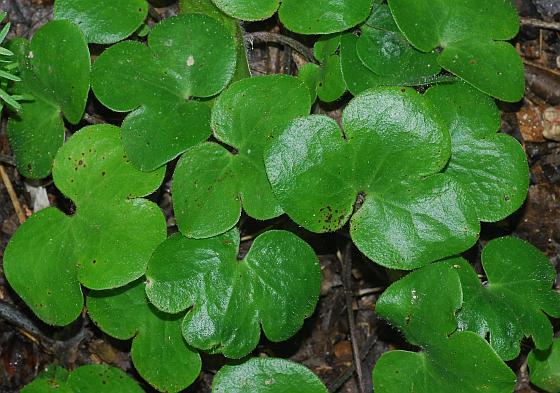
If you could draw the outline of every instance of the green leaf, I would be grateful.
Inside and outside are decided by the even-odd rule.
[[[342,72],[340,56],[338,55],[332,55],[327,57],[321,66],[319,77],[319,81],[317,85],[317,94],[322,101],[327,102],[333,102],[340,98],[346,90],[346,86]]]
[[[226,14],[238,19],[250,21],[261,20],[265,19],[273,15],[279,7],[280,1],[278,0],[212,0],[216,6]]]
[[[63,369],[58,367],[53,367],[46,372],[38,376],[36,380],[24,387],[21,391],[23,393],[45,393],[53,391],[64,393],[96,393],[100,392],[109,393],[118,393],[122,392],[131,393],[140,393],[144,392],[137,383],[120,369],[106,365],[86,365],[78,368],[70,373]]]
[[[373,0],[283,0],[280,5],[280,0],[213,0],[217,7],[227,14],[235,18],[250,21],[261,20],[271,17],[279,7],[279,15],[280,19],[287,29],[300,34],[327,34],[346,30],[358,24],[366,19],[372,7]]]
[[[160,245],[153,255],[148,267],[146,292],[151,302],[162,311],[174,313],[191,308],[187,313],[183,322],[183,334],[187,342],[194,347],[214,353],[220,352],[230,358],[242,358],[255,348],[259,340],[261,326],[267,338],[273,341],[282,341],[292,336],[303,325],[303,320],[313,312],[319,293],[321,278],[319,263],[311,247],[290,232],[282,231],[268,231],[255,239],[246,257],[242,261],[236,258],[239,245],[239,232],[235,229],[217,237],[200,240],[189,239],[176,234]]]
[[[379,75],[398,77],[403,80],[413,80],[438,74],[441,68],[437,63],[437,55],[434,51],[426,53],[420,51],[411,46],[399,30],[392,17],[388,5],[381,5],[376,7],[368,19],[361,27],[361,34],[357,41],[356,48],[361,61],[372,71]]]
[[[560,316],[560,295],[554,291],[553,286],[557,274],[546,257],[536,248],[521,240],[509,237],[491,240],[482,252],[482,263],[487,276],[487,282],[482,286],[475,271],[467,262],[457,257],[447,262],[456,269],[461,279],[464,297],[464,304],[457,316],[460,329],[473,331],[483,337],[490,336],[490,344],[504,360],[514,359],[520,353],[520,342],[523,337],[532,337],[537,348],[545,349],[551,345],[553,334],[552,326],[546,314],[556,317]]]
[[[10,48],[16,53],[20,69],[21,82],[15,84],[14,94],[24,94],[34,96],[34,101],[21,103],[23,109],[16,115],[9,118],[7,133],[16,158],[18,169],[24,176],[32,178],[44,178],[50,173],[53,158],[64,139],[64,127],[62,115],[72,124],[77,124],[82,118],[89,90],[90,64],[90,56],[86,41],[78,28],[68,21],[52,21],[40,28],[35,34],[31,43],[21,39],[15,41]]]
[[[501,100],[515,102],[524,95],[524,76],[523,65],[519,56],[511,45],[502,41],[508,40],[516,36],[519,26],[519,18],[510,0],[474,0],[467,2],[459,2],[451,0],[419,0],[411,4],[406,0],[388,0],[389,6],[400,29],[413,46],[424,52],[430,52],[439,47],[444,48],[438,60],[441,66],[447,69],[482,91]]]
[[[372,7],[373,0],[283,0],[279,10],[279,16],[281,21],[286,28],[294,32],[302,34],[326,34],[344,31],[364,21],[368,16]]]
[[[94,64],[92,76],[92,87],[98,99],[106,106],[115,111],[124,112],[133,111],[124,120],[122,126],[122,141],[126,152],[134,166],[142,170],[149,171],[158,168],[193,146],[207,139],[210,134],[209,109],[207,105],[191,98],[210,97],[218,93],[228,84],[235,70],[236,56],[235,40],[223,25],[214,19],[200,14],[185,14],[161,21],[150,33],[147,46],[131,41],[120,43],[111,47],[101,54]]]
[[[236,69],[232,79],[232,81],[240,80],[251,76],[247,56],[247,50],[244,38],[244,32],[241,27],[240,22],[224,13],[210,0],[180,0],[180,6],[181,12],[195,14],[202,14],[213,18],[221,22],[235,38],[237,43],[237,54]]]
[[[404,351],[393,351],[387,352],[377,361],[373,374],[375,393],[447,393],[451,391],[475,393],[511,393],[514,389],[516,381],[515,375],[508,366],[504,364],[488,344],[482,338],[471,332],[460,332],[452,335],[445,344],[419,353]]]
[[[320,76],[321,70],[320,66],[314,63],[307,63],[299,69],[298,77],[302,79],[308,88],[310,93],[311,101],[313,104],[317,97],[317,88],[320,80]]]
[[[129,36],[137,30],[146,18],[148,11],[148,3],[144,0],[99,0],[95,1],[85,0],[56,0],[54,10],[54,18],[68,20],[78,25],[84,34],[88,42],[100,44],[111,44],[121,40]]]
[[[227,365],[221,368],[215,376],[213,381],[212,388],[212,393],[241,393],[245,392],[260,393],[327,393],[327,390],[323,383],[308,369],[302,365],[293,362],[288,360],[276,358],[252,358],[247,361],[239,365],[229,366]]]
[[[414,85],[416,83],[408,83],[416,81],[404,81],[397,75],[380,75],[375,73],[364,65],[358,55],[357,48],[358,37],[350,33],[344,33],[341,38],[341,46],[340,51],[342,75],[348,90],[355,96],[371,88],[375,88],[381,86],[392,86],[404,84]]]
[[[527,359],[531,383],[549,393],[560,393],[560,346],[558,340],[554,340],[552,344],[548,349],[544,350],[535,349],[530,352]]]
[[[478,220],[490,222],[501,220],[515,212],[523,203],[527,194],[529,180],[528,165],[522,146],[511,136],[496,133],[501,123],[499,110],[492,99],[479,91],[463,83],[437,85],[428,90],[426,96],[435,103],[450,130],[452,141],[452,150],[451,159],[445,172],[462,185],[477,212]]]
[[[329,35],[321,36],[315,44],[313,49],[314,55],[320,65],[318,66],[312,63],[306,64],[300,71],[300,76],[307,77],[313,99],[316,93],[323,102],[333,102],[340,98],[346,91],[346,85],[342,73],[341,62],[340,57],[337,53],[340,43],[341,38],[340,34]]]
[[[378,361],[373,372],[374,390],[379,393],[442,393],[453,391],[508,393],[512,391],[515,385],[515,375],[500,359],[484,339],[471,332],[454,332],[457,325],[455,314],[463,299],[459,277],[452,267],[444,263],[436,263],[409,274],[389,287],[377,301],[376,312],[382,317],[403,332],[408,341],[423,348],[422,352],[394,351],[386,352]]]
[[[273,218],[282,214],[282,210],[276,201],[266,176],[262,155],[264,147],[292,119],[309,113],[310,109],[309,91],[299,78],[277,75],[246,79],[233,83],[217,100],[212,111],[212,128],[217,139],[235,149],[235,153],[231,153],[223,147],[215,143],[205,143],[188,150],[180,160],[175,170],[173,183],[174,197],[173,201],[178,227],[185,236],[199,238],[214,236],[231,229],[238,221],[241,210],[241,203],[249,216],[262,220]]]
[[[116,290],[98,291],[91,291],[88,295],[87,303],[88,313],[97,326],[104,332],[118,339],[123,340],[133,339],[131,353],[132,360],[140,375],[158,390],[168,392],[177,392],[183,390],[197,378],[201,368],[201,362],[199,354],[188,347],[184,341],[181,332],[181,321],[184,315],[180,314],[165,314],[157,310],[147,301],[144,283],[142,279]]]
[[[296,223],[314,232],[334,231],[343,226],[352,214],[354,205],[359,195],[364,202],[351,221],[351,235],[357,246],[371,259],[385,266],[400,269],[411,269],[470,248],[477,238],[479,224],[459,185],[446,175],[435,174],[444,168],[450,156],[450,137],[432,104],[412,89],[402,88],[378,88],[359,95],[346,107],[342,117],[343,132],[334,120],[319,115],[293,120],[272,143],[265,153],[266,170],[273,189],[283,209]]]
[[[165,220],[158,206],[147,200],[134,198],[149,194],[160,185],[164,175],[163,170],[148,174],[142,173],[132,167],[123,152],[119,139],[119,128],[106,125],[99,125],[84,128],[76,133],[60,150],[56,157],[53,172],[54,181],[61,191],[74,200],[78,212],[73,216],[67,216],[54,208],[48,208],[33,215],[20,227],[9,243],[4,256],[4,271],[8,280],[17,293],[42,320],[52,325],[65,325],[74,320],[81,312],[83,301],[80,283],[92,289],[107,289],[122,286],[142,276],[152,252],[167,237]]]

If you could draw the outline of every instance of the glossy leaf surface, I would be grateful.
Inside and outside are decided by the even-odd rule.
[[[360,60],[373,72],[382,76],[391,76],[406,80],[413,80],[438,74],[441,68],[437,63],[437,54],[433,51],[428,53],[422,52],[411,46],[398,28],[393,19],[388,6],[383,4],[375,7],[369,18],[361,27],[361,34],[357,41],[356,48]]]
[[[378,314],[400,330],[411,343],[421,346],[424,350],[417,353],[405,351],[388,351],[379,359],[373,372],[374,387],[376,392],[385,393],[442,393],[452,391],[484,392],[501,393],[511,392],[515,385],[515,375],[501,360],[484,339],[471,332],[453,332],[456,328],[455,312],[462,304],[462,295],[459,277],[452,267],[444,263],[436,263],[413,272],[391,285],[378,300],[376,310]]]
[[[78,28],[68,21],[52,21],[37,30],[30,43],[20,38],[12,44],[11,49],[16,54],[22,80],[15,85],[15,94],[32,96],[33,100],[21,102],[22,108],[15,116],[11,116],[8,124],[7,133],[16,158],[18,169],[24,176],[32,178],[42,178],[48,176],[51,171],[52,163],[57,150],[64,143],[64,130],[63,117],[73,124],[77,124],[82,118],[89,90],[90,72],[90,56],[86,41]]]
[[[86,365],[78,368],[71,373],[57,366],[52,366],[45,372],[39,375],[36,380],[24,387],[21,391],[23,393],[45,393],[49,392],[70,393],[119,393],[123,392],[130,393],[140,393],[144,392],[137,383],[120,369],[106,365]]]
[[[510,0],[476,0],[465,2],[459,2],[452,0],[420,0],[412,3],[406,0],[389,0],[388,3],[399,28],[410,42],[421,51],[430,52],[439,47],[444,48],[437,60],[440,65],[489,95],[505,101],[518,101],[524,95],[524,73],[521,59],[512,46],[504,41],[513,38],[517,33],[519,26],[519,19]]]
[[[136,279],[144,274],[149,257],[158,244],[164,240],[166,235],[165,220],[158,206],[146,200],[134,198],[149,194],[160,185],[164,174],[163,170],[147,174],[134,169],[128,161],[120,145],[118,128],[106,125],[87,127],[77,132],[59,151],[56,157],[53,172],[55,183],[63,193],[75,201],[77,209],[75,216],[67,216],[55,208],[48,208],[33,215],[20,227],[9,243],[4,256],[4,271],[11,285],[36,314],[45,322],[56,325],[67,325],[81,313],[83,301],[80,284],[96,289],[107,289],[122,286]]]
[[[491,222],[501,220],[515,212],[523,203],[527,194],[529,179],[527,160],[522,147],[513,137],[495,132],[501,125],[500,112],[492,99],[479,91],[463,83],[439,85],[428,90],[426,95],[439,110],[451,134],[452,144],[451,158],[445,172],[462,185],[481,221]]]
[[[91,43],[104,44],[111,44],[126,38],[137,30],[143,22],[148,13],[148,4],[146,0],[98,0],[94,1],[86,0],[56,0],[54,10],[54,18],[68,20],[79,26],[85,36],[87,41]]]
[[[308,369],[302,365],[284,359],[274,358],[252,358],[247,361],[238,365],[222,367],[214,377],[212,388],[212,393],[242,393],[246,392],[259,393],[283,393],[287,392],[296,393],[327,393],[327,390],[323,383]]]
[[[149,171],[157,168],[174,158],[189,148],[207,139],[210,134],[210,109],[206,104],[193,99],[193,97],[210,97],[220,92],[230,81],[235,70],[236,58],[236,40],[218,20],[199,14],[185,14],[164,20],[153,29],[148,38],[148,46],[132,41],[123,42],[108,48],[94,63],[92,77],[92,87],[98,99],[106,106],[115,111],[124,112],[132,111],[122,123],[122,141],[126,152],[134,166],[142,170]]]
[[[506,237],[493,240],[488,243],[482,253],[482,263],[487,276],[487,283],[483,286],[472,267],[465,261],[459,258],[451,260],[449,264],[455,267],[461,279],[464,297],[464,304],[457,316],[460,329],[473,331],[483,337],[489,336],[491,345],[504,360],[511,360],[520,353],[520,341],[524,336],[531,337],[537,348],[543,350],[551,346],[553,334],[552,326],[546,314],[556,317],[560,316],[560,295],[552,289],[556,275],[555,270],[546,257],[537,249],[524,241],[514,238]]]
[[[527,360],[529,368],[530,380],[532,384],[549,393],[560,393],[560,345],[558,340],[554,340],[553,344],[547,349],[543,350],[533,349],[529,354]]]
[[[279,15],[281,22],[290,30],[302,34],[325,34],[343,31],[358,24],[366,19],[371,9],[373,0],[283,0],[280,5],[280,0],[212,0],[225,13],[239,19],[252,21],[265,19],[271,17],[279,7]]]
[[[267,173],[274,191],[282,207],[295,222],[314,232],[334,231],[343,226],[352,214],[354,204],[359,195],[363,202],[351,221],[351,236],[358,248],[373,260],[385,266],[401,269],[411,269],[464,250],[474,243],[477,236],[479,224],[459,184],[446,175],[437,174],[447,163],[450,153],[450,137],[432,104],[410,88],[380,88],[363,93],[350,102],[342,115],[343,132],[334,120],[319,115],[293,120],[264,154]]]
[[[151,302],[162,311],[176,313],[191,308],[187,313],[183,322],[183,335],[188,343],[197,348],[214,353],[219,352],[230,358],[242,358],[255,348],[259,340],[261,326],[267,338],[273,341],[282,341],[292,336],[303,325],[303,320],[313,312],[319,293],[321,277],[318,261],[312,249],[298,237],[286,231],[268,231],[256,238],[243,261],[236,258],[239,245],[239,232],[234,229],[222,235],[209,239],[197,240],[185,238],[176,233],[158,247],[150,261],[147,273],[148,282],[146,292]]]
[[[288,122],[297,117],[308,114],[310,110],[309,92],[304,83],[298,78],[278,75],[245,79],[232,84],[216,101],[212,114],[212,128],[217,139],[235,149],[235,154],[215,143],[205,143],[188,150],[180,160],[175,170],[173,185],[174,208],[179,228],[185,236],[199,238],[214,236],[231,229],[238,221],[242,206],[249,216],[263,220],[279,216],[282,212],[273,194],[266,176],[262,155],[264,147]]]
[[[155,309],[146,299],[144,280],[141,279],[124,287],[113,290],[101,291],[91,291],[88,295],[87,303],[88,313],[97,326],[106,333],[118,339],[123,340],[133,339],[131,353],[132,360],[135,367],[143,378],[160,391],[171,392],[177,392],[186,388],[197,378],[201,368],[200,356],[186,345],[181,333],[181,326],[182,314],[165,314]]]

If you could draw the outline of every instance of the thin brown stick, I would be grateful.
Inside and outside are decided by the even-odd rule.
[[[362,365],[354,317],[352,306],[353,302],[353,292],[351,286],[351,276],[352,258],[351,254],[352,250],[352,242],[348,242],[342,257],[338,256],[342,266],[342,279],[344,290],[345,300],[349,325],[352,348],[354,363],[359,385],[360,393],[365,393],[365,385],[363,377]]]
[[[544,29],[560,31],[560,23],[554,22],[547,22],[542,20],[531,18],[521,18],[521,25],[534,27]]]
[[[556,76],[560,76],[560,71],[557,71],[549,68],[545,66],[535,62],[533,62],[524,58],[523,61],[524,64],[529,65],[536,68],[540,69]]]
[[[16,193],[15,192],[12,184],[2,164],[0,164],[0,175],[8,193],[11,201],[20,223],[21,224],[26,220],[26,216],[20,203]]]
[[[337,392],[348,379],[352,376],[356,369],[355,365],[353,362],[352,365],[349,367],[340,375],[334,380],[334,382],[328,385],[328,391],[332,393]],[[377,333],[375,327],[371,334],[371,335],[363,346],[361,352],[361,361],[364,361],[367,356],[376,343],[377,341]]]
[[[246,42],[252,46],[253,42],[258,41],[256,42],[270,43],[270,42],[288,46],[290,47],[305,57],[308,62],[317,63],[314,57],[312,50],[298,41],[290,37],[281,34],[269,32],[253,32],[245,34],[245,38]]]

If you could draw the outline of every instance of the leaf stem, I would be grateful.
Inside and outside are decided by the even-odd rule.
[[[253,32],[249,33],[245,33],[245,39],[246,43],[252,46],[255,41],[260,42],[267,43],[271,42],[283,45],[290,47],[302,55],[308,62],[317,63],[314,57],[313,53],[310,48],[309,48],[298,41],[290,37],[281,34],[270,32]]]

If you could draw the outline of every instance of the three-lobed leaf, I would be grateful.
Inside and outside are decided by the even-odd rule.
[[[45,393],[49,392],[70,393],[118,393],[122,392],[131,393],[142,393],[144,392],[136,382],[121,370],[117,368],[104,365],[86,365],[78,368],[70,373],[64,369],[56,366],[51,367],[32,382],[24,387],[21,391],[23,393]]]
[[[255,348],[259,340],[261,326],[267,338],[273,341],[282,341],[292,336],[303,325],[303,320],[313,312],[319,293],[321,277],[319,264],[313,250],[303,241],[291,233],[284,231],[267,231],[255,239],[250,250],[243,260],[237,260],[240,233],[234,229],[214,238],[198,240],[186,238],[178,234],[171,236],[156,249],[148,265],[146,292],[150,301],[160,310],[171,313],[177,313],[190,308],[183,321],[183,335],[188,343],[197,348],[215,353],[220,352],[230,358],[241,358]]]
[[[143,173],[132,167],[123,151],[119,138],[119,128],[107,125],[99,125],[82,128],[57,153],[53,169],[53,177],[60,190],[75,202],[77,210],[73,216],[68,216],[54,208],[47,208],[33,215],[20,227],[7,246],[4,257],[4,270],[9,283],[37,315],[45,322],[56,325],[67,325],[80,314],[83,304],[80,283],[92,289],[107,289],[122,286],[138,278],[144,274],[149,257],[158,244],[164,240],[166,235],[166,224],[162,213],[158,206],[147,200],[138,198],[152,192],[160,185],[164,175],[163,169],[150,173]]]
[[[463,298],[459,277],[452,267],[444,263],[435,263],[411,273],[393,284],[382,294],[375,307],[378,314],[400,330],[410,342],[424,349],[417,353],[399,350],[387,352],[379,359],[373,372],[374,391],[381,393],[442,393],[452,391],[507,393],[511,392],[515,385],[515,375],[502,361],[486,341],[473,332],[454,332],[457,325],[455,313],[461,306]]]
[[[220,369],[213,379],[212,388],[212,393],[242,393],[246,392],[259,393],[327,393],[327,390],[323,383],[308,369],[302,365],[284,359],[274,358],[252,358],[247,361],[239,365],[225,366]]]
[[[216,143],[210,142],[193,147],[184,154],[175,169],[173,183],[173,201],[178,227],[185,236],[199,238],[203,238],[218,235],[232,228],[238,222],[241,212],[241,205],[249,216],[263,220],[279,216],[283,212],[273,194],[266,176],[263,159],[264,146],[276,137],[279,131],[292,119],[308,114],[310,110],[309,91],[300,79],[288,76],[278,75],[246,79],[236,82],[220,95],[213,108],[211,124],[216,139],[234,148],[236,153],[231,153],[224,147]]]
[[[201,368],[201,362],[199,354],[186,345],[181,333],[181,324],[184,314],[164,314],[149,303],[146,297],[144,280],[140,279],[124,287],[112,290],[100,291],[92,291],[88,294],[87,303],[88,314],[100,329],[111,336],[122,340],[133,339],[131,353],[132,360],[140,375],[159,391],[176,392],[183,390],[197,378]]]
[[[87,41],[91,43],[102,44],[111,44],[119,41],[129,36],[139,28],[145,19],[148,13],[148,4],[146,0],[98,0],[94,1],[86,0],[56,0],[54,8],[54,19],[68,20],[77,25],[84,34]]]
[[[313,116],[296,119],[273,141],[265,153],[266,170],[274,192],[284,211],[297,223],[312,231],[319,232],[333,231],[343,226],[351,216],[351,236],[358,248],[377,263],[397,269],[410,269],[462,251],[473,244],[478,234],[479,223],[460,185],[446,174],[439,174],[450,158],[450,137],[436,110],[428,100],[409,88],[376,88],[363,93],[352,100],[343,112],[342,131],[334,120],[323,116]],[[357,198],[361,199],[359,209],[352,214]]]
[[[22,109],[9,119],[7,132],[16,160],[18,169],[24,176],[32,178],[42,178],[49,175],[54,157],[58,149],[63,144],[65,131],[63,117],[73,124],[77,124],[83,115],[89,90],[90,76],[90,56],[86,41],[78,27],[67,21],[52,21],[37,30],[30,43],[20,38],[13,42],[11,48],[16,55],[19,64],[22,81],[15,84],[15,94],[32,96],[33,100],[22,102]]]
[[[413,46],[424,52],[430,52],[439,47],[444,48],[437,60],[441,66],[489,95],[505,101],[518,101],[524,95],[524,78],[523,65],[520,57],[513,46],[502,41],[512,39],[517,33],[519,26],[519,18],[510,0],[478,0],[458,2],[453,0],[419,0],[412,3],[406,0],[389,0],[388,4],[399,28]]]
[[[508,135],[495,133],[501,123],[499,111],[494,101],[488,96],[464,83],[458,83],[438,85],[429,89],[425,94],[439,110],[446,125],[450,131],[452,143],[452,155],[445,172],[462,185],[476,211],[479,220],[489,222],[501,220],[513,213],[521,206],[527,194],[529,179],[529,171],[526,157],[522,147],[514,138]]]
[[[122,123],[122,141],[126,152],[134,166],[142,170],[149,171],[158,168],[193,146],[207,139],[210,134],[210,109],[207,104],[193,98],[212,97],[224,89],[234,74],[236,62],[236,42],[231,33],[216,19],[200,14],[184,14],[161,21],[150,33],[147,46],[137,42],[127,41],[115,45],[104,51],[94,63],[92,75],[92,88],[98,99],[110,109],[121,112],[130,112]]]
[[[532,338],[537,348],[543,351],[552,344],[553,331],[552,326],[546,314],[556,317],[560,316],[560,295],[552,289],[557,274],[546,257],[537,249],[524,241],[510,237],[491,240],[482,251],[482,263],[487,276],[487,283],[482,285],[474,269],[464,260],[460,258],[451,259],[448,263],[455,268],[460,277],[464,298],[463,306],[457,315],[459,329],[472,331],[483,337],[489,336],[490,344],[504,360],[510,360],[518,356],[520,349],[520,341],[524,336]]]

